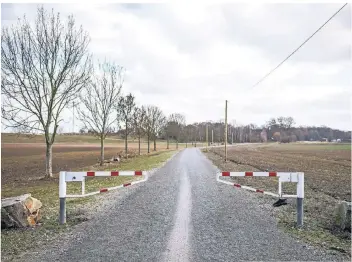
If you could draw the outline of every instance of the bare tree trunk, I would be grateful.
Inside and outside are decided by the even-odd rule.
[[[150,136],[149,132],[147,136],[148,142],[148,153],[150,153]]]
[[[53,177],[52,172],[52,144],[46,143],[46,173],[45,177],[47,178],[51,178]]]
[[[128,152],[127,153],[128,148],[128,144],[126,143],[128,143],[127,138],[128,140],[128,133],[127,126],[128,122],[126,120],[125,123],[126,124],[125,127],[125,152],[126,156]]]
[[[169,149],[169,135],[167,133],[167,149]]]
[[[154,151],[156,151],[156,138],[154,138]]]
[[[140,156],[141,154],[141,136],[139,133],[138,138],[138,149],[139,151],[138,150]]]
[[[176,145],[176,149],[178,149],[178,139],[177,137]]]
[[[100,140],[101,138],[101,153],[100,162],[100,166],[102,166],[104,162],[104,138],[101,136]]]

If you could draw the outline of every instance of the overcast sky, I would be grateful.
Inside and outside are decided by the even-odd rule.
[[[225,99],[229,100],[228,111],[229,122],[234,119],[241,124],[255,123],[259,125],[264,124],[270,117],[285,116],[292,116],[299,125],[324,125],[345,130],[351,130],[351,8],[350,4],[343,10],[288,61],[263,82],[254,88],[250,88],[298,46],[343,5],[341,4],[219,4],[207,5],[195,4],[191,5],[149,4],[114,4],[95,5],[87,4],[67,4],[43,5],[61,13],[64,18],[71,13],[91,36],[90,49],[96,59],[110,58],[127,69],[123,89],[124,93],[132,92],[136,97],[138,104],[151,104],[159,106],[167,115],[176,112],[184,113],[188,122],[224,119],[224,111]],[[2,4],[1,17],[2,27],[13,23],[26,12],[27,19],[34,19],[37,6],[33,4]],[[65,114],[65,131],[72,131],[72,114],[68,110]],[[76,119],[76,132],[81,126]]]

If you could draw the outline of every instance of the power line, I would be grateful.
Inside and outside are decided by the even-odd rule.
[[[318,32],[334,17],[349,3],[346,3],[336,12],[321,26],[309,37],[297,48],[288,56],[280,63],[273,69],[262,78],[255,84],[250,88],[253,88],[259,84],[263,81],[278,68],[294,54],[306,43]]]

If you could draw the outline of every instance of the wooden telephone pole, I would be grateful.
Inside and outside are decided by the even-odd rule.
[[[214,136],[213,132],[213,128],[212,130],[212,136],[211,143],[213,146],[213,134]]]
[[[224,133],[225,138],[224,141],[225,145],[224,143],[225,147],[225,162],[227,162],[227,128],[228,130],[227,121],[227,102],[229,101],[225,100],[225,135]]]

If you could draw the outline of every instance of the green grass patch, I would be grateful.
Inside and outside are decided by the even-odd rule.
[[[280,144],[279,146],[280,148],[293,149],[312,150],[312,151],[317,150],[351,150],[351,144],[349,143],[325,143],[315,144],[317,143],[311,144],[298,143],[295,143],[291,144]]]
[[[25,251],[37,247],[41,246],[57,237],[61,233],[69,230],[71,226],[84,221],[84,216],[80,213],[88,202],[97,200],[95,196],[71,199],[67,199],[67,224],[63,226],[58,225],[59,206],[58,183],[58,178],[48,180],[46,179],[38,180],[38,185],[32,186],[11,187],[7,186],[2,186],[2,198],[21,195],[29,192],[33,197],[39,199],[43,205],[41,209],[42,213],[41,225],[34,228],[30,228],[17,230],[2,230],[1,238],[2,250],[2,257],[4,261],[11,260]],[[83,168],[78,170],[89,170],[93,171],[102,170],[147,170],[161,166],[165,161],[173,155],[176,151],[165,151],[148,155],[144,155],[125,160],[119,164],[118,168],[113,166],[103,167],[95,167]],[[96,191],[103,187],[117,186],[121,184],[141,178],[142,177],[116,177],[98,178],[87,179],[85,190],[88,192]],[[68,183],[68,194],[81,194],[81,183],[77,182]]]

